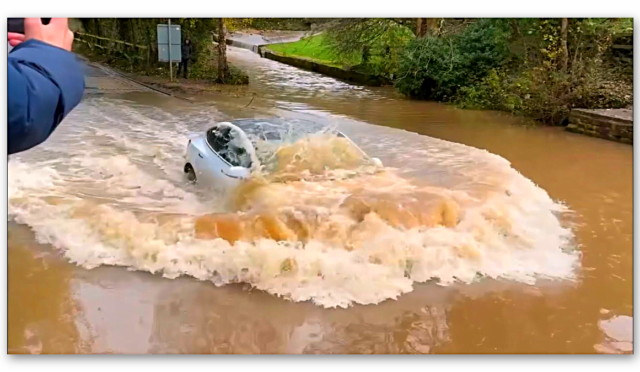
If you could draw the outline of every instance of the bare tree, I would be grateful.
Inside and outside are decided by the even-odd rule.
[[[560,64],[562,72],[566,72],[568,67],[568,58],[569,60],[567,43],[568,23],[568,18],[562,18],[561,21],[561,36],[560,34],[561,40],[561,59]]]
[[[218,73],[217,82],[223,83],[226,81],[229,74],[229,69],[227,61],[226,50],[226,31],[225,22],[223,18],[219,18],[218,29]]]

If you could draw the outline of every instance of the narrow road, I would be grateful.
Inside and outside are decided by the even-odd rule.
[[[90,63],[83,61],[82,64],[85,75],[85,94],[125,93],[128,92],[147,92],[151,90],[148,88],[122,77],[106,68],[102,68]]]
[[[227,39],[237,42],[253,46],[257,46],[269,44],[291,42],[299,40],[307,33],[303,31],[280,31],[276,32],[266,32],[262,34],[242,32],[233,32]]]

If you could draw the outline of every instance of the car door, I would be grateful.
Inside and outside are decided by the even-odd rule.
[[[217,127],[213,127],[207,132],[205,137],[202,142],[201,148],[199,153],[196,158],[196,167],[201,175],[200,177],[208,183],[212,185],[216,185],[220,183],[223,169],[229,167],[226,161],[217,152],[224,148],[226,142],[224,136],[221,135]]]

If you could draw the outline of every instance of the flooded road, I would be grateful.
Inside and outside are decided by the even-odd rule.
[[[390,89],[358,87],[260,58],[248,51],[230,48],[229,58],[250,75],[251,85],[237,97],[203,96],[190,103],[144,91],[121,94],[89,95],[46,144],[9,161],[9,353],[620,353],[632,350],[632,147],[552,129],[528,127],[523,120],[499,113],[464,111],[436,103],[404,100]],[[288,163],[286,181],[273,177],[242,194],[242,205],[229,206],[229,198],[187,183],[182,170],[188,133],[205,131],[214,121],[269,116],[310,120],[339,128],[371,156],[380,158],[385,167],[374,171],[361,167],[327,169],[325,146],[306,146],[304,163]],[[239,226],[252,227],[252,236],[229,237]]]

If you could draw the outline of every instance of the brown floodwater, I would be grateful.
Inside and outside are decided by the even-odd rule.
[[[9,160],[8,292],[8,353],[627,353],[632,351],[633,271],[632,146],[567,133],[561,129],[533,127],[527,120],[500,113],[460,110],[442,104],[404,99],[391,89],[359,87],[263,59],[247,51],[230,48],[229,59],[250,74],[251,84],[236,96],[196,96],[193,104],[152,93],[88,96],[45,145]],[[274,116],[317,121],[338,127],[371,156],[382,159],[383,170],[336,162],[332,153],[344,160],[349,150],[297,142],[280,148],[284,181],[278,171],[235,195],[242,203],[228,203],[230,198],[188,183],[181,172],[188,133],[205,131],[212,122],[243,117]]]

